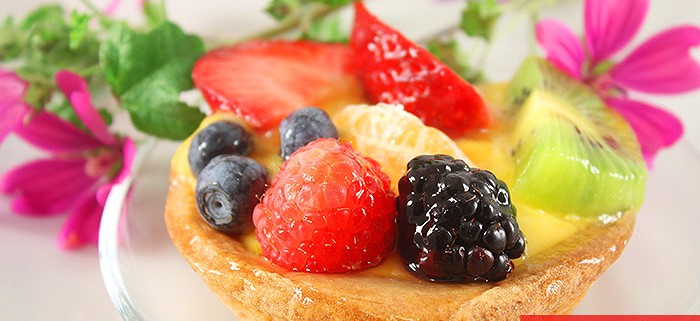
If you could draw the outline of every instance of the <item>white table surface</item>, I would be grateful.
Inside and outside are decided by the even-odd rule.
[[[55,238],[65,216],[40,219],[21,217],[10,212],[8,198],[0,195],[0,320],[120,320],[107,295],[100,274],[96,248],[87,248],[73,252],[62,252],[55,246]],[[234,0],[208,0],[198,1],[172,0],[167,2],[171,18],[187,30],[214,39],[222,37],[234,39],[273,24],[259,9],[266,1]],[[434,7],[438,1],[418,0],[404,1],[405,5],[390,7],[398,1],[378,0],[370,3],[380,17],[404,32],[411,38],[421,37],[457,20],[462,1],[442,1],[434,16],[427,17],[438,23],[410,23],[427,18],[422,14],[428,6]],[[700,24],[700,1],[673,1],[653,2],[649,16],[635,42],[639,42],[660,29],[681,23]],[[700,143],[700,92],[689,95],[661,97],[654,97],[651,101],[667,107],[683,119],[686,129],[685,141],[689,149],[697,151]],[[525,55],[524,32],[516,30],[509,41],[498,46],[511,46],[494,49],[498,53],[487,62],[497,79],[506,79]],[[0,148],[0,172],[41,155],[11,135]],[[580,3],[568,1],[544,12],[544,16],[558,17],[577,30],[582,28]],[[17,1],[1,0],[0,5],[0,17],[10,14],[20,17],[39,4],[46,1],[34,0]],[[135,17],[135,0],[125,0],[118,15]],[[165,164],[170,155],[164,153],[156,156]],[[80,7],[79,1],[65,0],[61,2]],[[700,57],[697,50],[695,56]]]

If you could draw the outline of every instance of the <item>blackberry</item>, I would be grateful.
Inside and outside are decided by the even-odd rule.
[[[286,161],[294,151],[319,138],[338,138],[338,131],[326,112],[321,109],[314,107],[307,107],[298,110],[286,117],[281,123],[279,127],[281,150],[281,156]]]
[[[525,248],[525,240],[518,226],[515,207],[511,203],[507,186],[488,171],[471,168],[463,161],[444,155],[421,155],[408,162],[407,172],[399,181],[399,195],[397,199],[399,234],[399,250],[408,269],[418,276],[431,281],[460,282],[495,282],[505,279],[514,267],[511,260],[522,256]]]
[[[213,228],[228,234],[240,234],[252,229],[252,212],[266,188],[268,173],[266,169],[253,159],[236,155],[220,155],[211,160],[204,168],[198,177],[195,194],[195,198],[198,211],[203,219]]]
[[[252,136],[240,125],[236,123],[227,121],[218,121],[207,126],[197,133],[193,138],[189,148],[188,159],[193,175],[198,176],[204,167],[216,156],[230,154],[246,156],[251,150],[253,145]]]

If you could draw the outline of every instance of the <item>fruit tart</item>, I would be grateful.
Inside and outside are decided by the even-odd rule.
[[[215,112],[201,123],[199,130],[181,145],[172,160],[165,219],[172,242],[209,287],[241,319],[282,320],[515,320],[522,314],[569,314],[599,275],[619,257],[632,232],[635,216],[644,198],[646,167],[637,142],[628,124],[593,93],[546,62],[535,58],[527,60],[509,83],[474,88],[426,51],[368,13],[361,3],[355,3],[355,20],[349,46],[306,41],[256,40],[214,50],[204,55],[195,65],[192,79]]]

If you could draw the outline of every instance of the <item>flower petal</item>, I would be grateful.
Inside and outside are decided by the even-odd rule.
[[[86,161],[82,159],[74,160],[46,159],[28,163],[11,170],[4,175],[0,181],[0,191],[7,194],[18,194],[12,204],[12,210],[19,214],[40,215],[46,215],[63,212],[73,207],[88,193],[94,191],[97,180],[86,175],[84,171]]]
[[[70,179],[75,172],[82,172],[85,165],[85,160],[81,159],[64,160],[54,159],[43,159],[26,163],[6,172],[0,180],[0,192],[7,194],[15,193],[26,184],[33,184],[41,178],[59,178],[65,176],[65,179]]]
[[[0,68],[0,144],[5,137],[19,125],[32,108],[25,103],[23,98],[29,85],[19,77],[16,73]]]
[[[97,148],[103,146],[101,142],[89,135],[72,124],[48,112],[41,111],[33,115],[27,124],[23,126],[19,126],[14,130],[17,134],[28,142],[39,148],[56,153],[64,153],[77,152]]]
[[[538,42],[546,52],[547,59],[569,75],[578,79],[581,79],[581,69],[584,59],[584,51],[578,38],[570,29],[560,22],[552,19],[546,19],[537,23],[536,28],[536,37]]]
[[[71,212],[58,235],[57,243],[60,248],[64,250],[68,250],[75,249],[87,244],[92,244],[96,245],[98,241],[99,226],[102,214],[103,207],[98,204],[94,194],[90,194],[83,198],[83,201],[74,209]]]
[[[700,66],[691,55],[690,50],[700,45],[700,28],[693,26],[681,26],[658,33],[638,47],[610,71],[610,76],[619,84],[631,89],[649,93],[668,94],[686,92],[700,87]]]
[[[3,93],[0,96],[0,101],[3,101],[7,99],[16,100],[22,100],[25,94],[28,87],[28,83],[20,78],[17,74],[12,71],[0,68],[0,93]]]
[[[110,145],[117,143],[116,138],[109,132],[108,127],[98,112],[91,103],[91,97],[86,82],[78,75],[67,70],[63,70],[56,73],[55,78],[58,86],[70,102],[79,118],[86,127],[92,132],[94,136],[105,144]]]
[[[17,103],[5,103],[3,100],[0,104],[0,144],[8,134],[21,125],[22,122],[26,115],[31,111],[31,107],[26,104],[21,102]]]
[[[121,0],[111,0],[107,6],[103,9],[103,12],[108,16],[112,16],[115,12],[116,10],[119,6],[121,2]]]
[[[648,0],[620,0],[616,1],[604,0],[587,0],[585,3],[585,42],[590,56],[594,65],[608,58],[629,43],[632,38],[637,32],[643,21],[647,11],[649,4]]]
[[[644,103],[632,100],[611,98],[606,101],[610,107],[618,111],[622,116],[626,118],[634,131],[640,144],[643,155],[650,169],[652,166],[654,157],[659,150],[671,146],[680,139],[684,132],[683,125],[677,117],[667,111],[661,109]]]
[[[113,182],[115,183],[119,183],[125,179],[131,172],[136,153],[136,146],[133,140],[127,137],[124,142],[122,151],[123,155],[123,159],[122,166],[120,172]]]
[[[68,70],[59,70],[55,75],[55,80],[58,87],[63,92],[66,97],[70,97],[73,92],[88,92],[88,86],[84,79],[78,75]]]
[[[80,93],[76,92],[76,93],[71,94],[70,100],[74,109],[85,126],[92,132],[95,137],[107,145],[112,145],[117,143],[117,138],[110,133],[107,125],[102,118],[102,117],[93,106],[90,100],[90,95],[85,93]]]
[[[102,187],[97,190],[96,195],[98,201],[103,207],[114,183],[117,184],[123,181],[131,172],[133,165],[134,160],[136,153],[136,148],[135,144],[131,138],[126,137],[123,144],[122,153],[122,161],[121,168],[118,174],[109,184]]]
[[[102,186],[96,191],[95,195],[98,202],[101,206],[104,206],[114,184],[109,184]]]

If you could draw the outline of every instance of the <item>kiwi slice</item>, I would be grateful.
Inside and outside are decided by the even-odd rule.
[[[561,215],[605,219],[614,218],[625,212],[638,210],[644,198],[646,179],[646,166],[634,133],[626,121],[618,114],[612,110],[589,88],[564,74],[544,60],[529,58],[523,65],[512,81],[508,93],[511,102],[514,128],[511,135],[514,141],[515,181],[511,189],[515,199]]]

